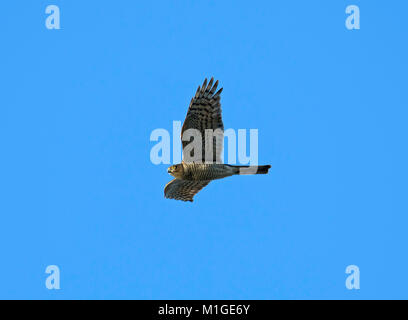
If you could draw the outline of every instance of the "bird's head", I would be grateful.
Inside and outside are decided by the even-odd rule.
[[[176,178],[182,178],[183,174],[183,168],[182,164],[176,164],[178,165],[173,165],[169,167],[167,171],[168,171],[169,174]]]

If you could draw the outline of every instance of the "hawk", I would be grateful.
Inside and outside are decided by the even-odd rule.
[[[181,133],[183,152],[183,158],[182,163],[170,166],[167,172],[175,178],[166,185],[164,190],[164,194],[166,198],[192,202],[195,195],[213,180],[224,178],[234,175],[253,174],[267,174],[271,165],[255,166],[238,166],[219,163],[223,145],[223,133],[224,129],[221,112],[220,96],[222,88],[216,92],[218,85],[218,80],[214,83],[213,77],[209,82],[205,79],[203,85],[198,87],[195,95],[191,100],[185,120],[182,127]],[[190,151],[189,144],[193,146],[194,142],[199,143],[199,147]],[[188,140],[185,136],[191,136],[191,131],[193,134],[193,139]]]

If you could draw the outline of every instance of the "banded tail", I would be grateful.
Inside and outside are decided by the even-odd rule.
[[[261,174],[267,174],[269,169],[271,168],[271,165],[253,166],[240,166],[230,165],[228,166],[234,169],[234,174],[242,175]]]

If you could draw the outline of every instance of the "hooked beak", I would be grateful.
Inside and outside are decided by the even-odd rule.
[[[169,173],[171,173],[171,168],[168,168],[167,171]]]

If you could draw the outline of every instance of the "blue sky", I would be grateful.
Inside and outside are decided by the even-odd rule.
[[[3,1],[0,8],[1,62],[0,132],[1,148],[0,298],[57,299],[350,299],[407,298],[407,156],[407,19],[408,4],[402,1],[204,1],[67,1]],[[172,129],[172,120],[183,120],[192,95],[204,78],[213,76],[220,80],[225,128],[259,129],[259,163],[273,165],[268,176],[233,177],[212,183],[196,196],[194,204],[163,199],[163,187],[170,179],[165,165],[153,165],[150,160],[150,133],[157,128]],[[45,7],[52,3],[61,9],[61,30],[50,30],[45,28]],[[354,3],[361,9],[361,29],[350,31],[345,28],[345,8]],[[45,267],[58,264],[61,274],[61,290],[50,290],[45,288]],[[353,263],[360,268],[360,290],[347,291],[345,268]]]

